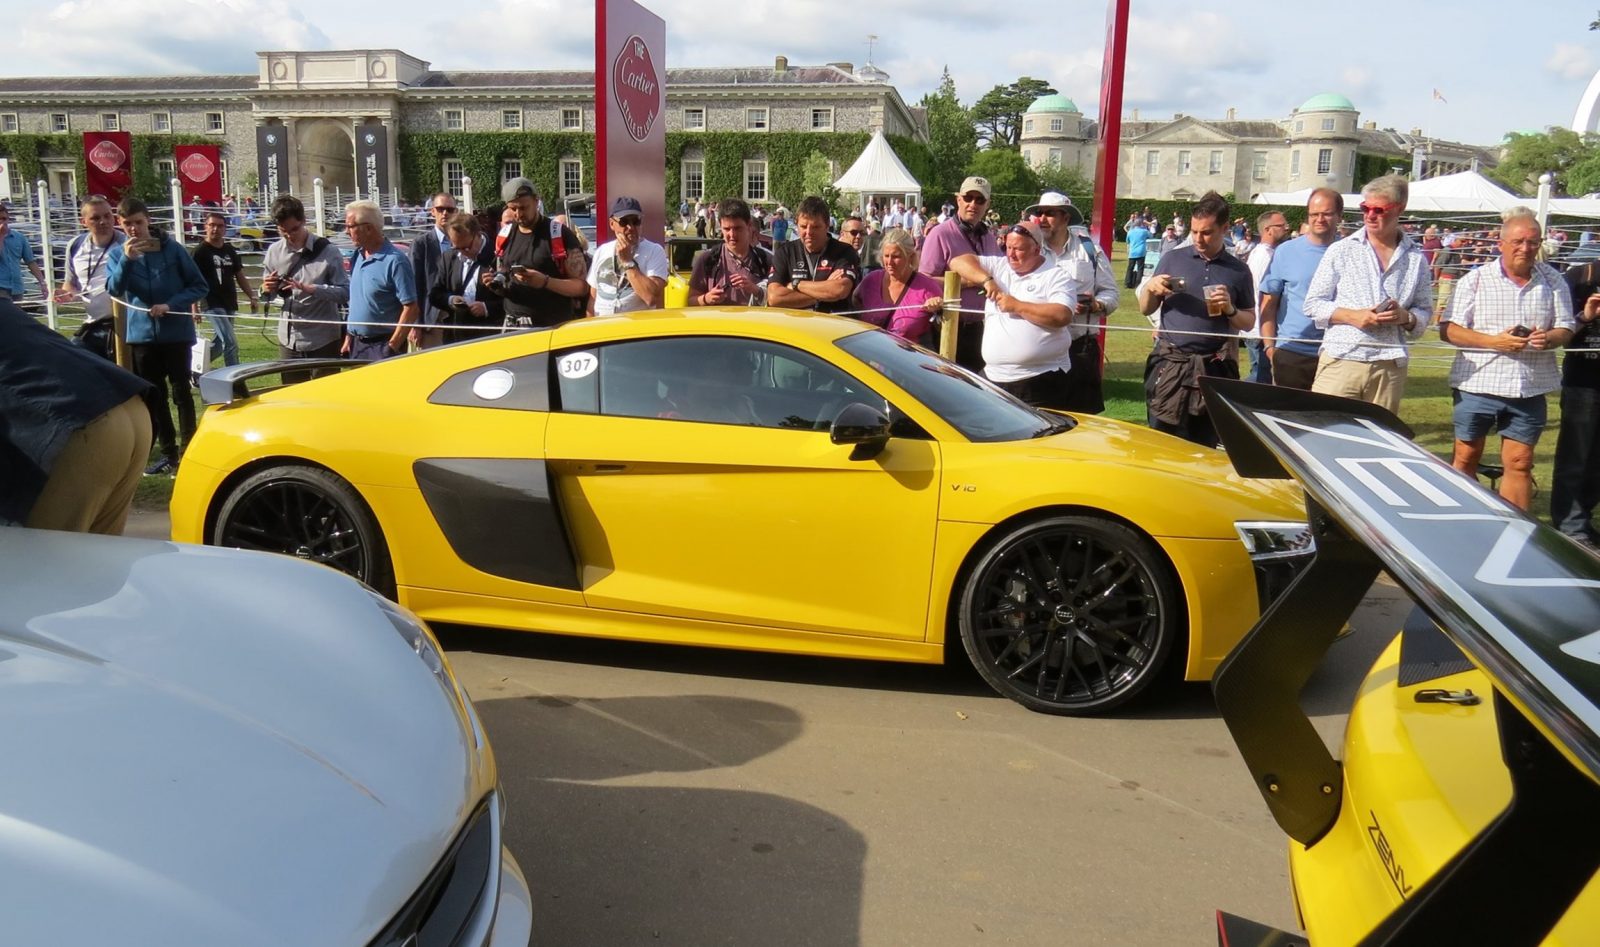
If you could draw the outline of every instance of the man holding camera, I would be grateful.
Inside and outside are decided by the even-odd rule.
[[[340,251],[325,238],[313,234],[307,226],[303,204],[299,199],[285,194],[274,201],[271,210],[280,238],[267,249],[263,261],[264,277],[261,292],[264,301],[278,300],[280,307],[278,338],[280,359],[339,358],[343,341],[343,322],[339,306],[349,299],[348,281]],[[294,384],[322,373],[284,371],[284,383]]]
[[[1526,511],[1531,503],[1533,450],[1547,421],[1547,393],[1560,388],[1561,382],[1554,349],[1569,342],[1576,327],[1568,284],[1554,268],[1537,260],[1541,244],[1541,230],[1533,211],[1520,207],[1508,211],[1501,229],[1500,259],[1480,265],[1460,280],[1439,326],[1441,338],[1459,347],[1448,379],[1453,391],[1454,448],[1452,466],[1475,477],[1489,431],[1500,432],[1503,475],[1498,490],[1505,500]]]
[[[516,212],[516,221],[505,234],[494,272],[485,272],[479,276],[481,288],[503,299],[507,330],[554,326],[575,316],[574,301],[588,297],[589,288],[584,278],[586,267],[581,241],[570,228],[543,215],[536,186],[524,176],[506,181],[501,190],[508,209]]]

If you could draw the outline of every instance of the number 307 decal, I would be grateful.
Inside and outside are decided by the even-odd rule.
[[[593,353],[585,352],[577,352],[560,357],[558,361],[558,371],[561,377],[569,379],[580,379],[593,373],[598,368],[598,359]]]

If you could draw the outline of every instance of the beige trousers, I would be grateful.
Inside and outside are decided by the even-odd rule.
[[[27,527],[118,535],[122,534],[131,503],[148,457],[152,441],[151,418],[142,398],[136,396],[93,420],[70,436],[25,523]]]

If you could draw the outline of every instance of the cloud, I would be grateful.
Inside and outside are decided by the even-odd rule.
[[[83,75],[234,73],[252,71],[257,49],[328,49],[330,38],[284,0],[263,0],[247,3],[241,0],[71,0],[48,9],[38,5],[18,11],[6,69],[12,75],[65,73]]]
[[[1557,43],[1553,51],[1544,64],[1546,69],[1563,79],[1573,81],[1588,79],[1594,75],[1596,70],[1593,58],[1585,47],[1570,43]]]

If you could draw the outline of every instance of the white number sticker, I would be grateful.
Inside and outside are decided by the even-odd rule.
[[[584,352],[579,352],[563,356],[558,361],[558,370],[561,377],[569,379],[580,379],[593,373],[598,368],[598,359],[592,353]]]

